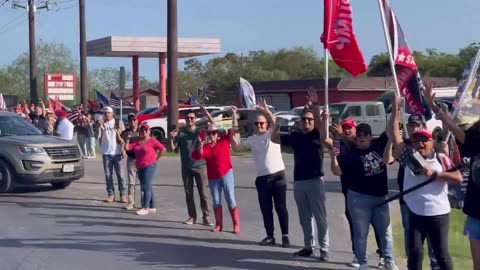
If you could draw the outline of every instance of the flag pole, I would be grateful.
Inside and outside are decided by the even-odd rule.
[[[388,31],[387,24],[385,16],[385,12],[382,4],[384,0],[378,0],[379,8],[381,16],[385,39],[388,53],[389,57],[389,60],[395,84],[395,93],[397,97],[401,97],[398,81],[397,75],[396,73],[392,50],[392,45]],[[401,106],[400,111],[401,117],[401,121],[403,128],[405,132],[404,133],[405,138],[408,138],[407,125],[407,124],[404,119],[404,113],[405,109],[404,106]],[[393,111],[391,117],[393,117]]]
[[[329,77],[328,68],[329,56],[329,52],[327,48],[325,48],[324,51],[325,68],[324,91],[325,96],[324,109],[325,111],[329,111],[329,83],[328,81]],[[325,129],[326,134],[326,138],[329,138],[329,131],[328,133],[329,127],[329,120],[328,118],[324,121],[326,121],[326,131]]]

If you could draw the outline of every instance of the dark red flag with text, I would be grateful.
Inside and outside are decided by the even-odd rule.
[[[328,49],[332,58],[338,66],[344,69],[354,76],[364,73],[367,69],[363,56],[359,48],[353,29],[352,11],[349,0],[324,0],[324,31],[322,35],[321,40],[327,50]]]
[[[431,119],[432,115],[431,111],[424,98],[424,87],[412,53],[408,46],[402,29],[394,13],[389,4],[388,0],[382,0],[383,8],[385,12],[385,18],[387,23],[392,49],[394,63],[401,96],[405,98],[407,112],[412,114],[416,113],[424,115],[427,120]]]

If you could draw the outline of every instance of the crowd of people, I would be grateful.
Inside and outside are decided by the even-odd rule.
[[[400,191],[409,190],[400,200],[406,254],[408,258],[408,270],[421,269],[425,239],[432,269],[450,270],[454,268],[449,253],[449,221],[451,209],[448,196],[448,183],[461,183],[463,179],[446,141],[427,130],[426,121],[422,115],[414,114],[409,117],[405,132],[400,129],[400,98],[392,99],[392,115],[385,131],[379,138],[373,139],[370,125],[347,119],[328,128],[329,110],[321,112],[316,91],[308,91],[308,102],[301,116],[301,132],[281,136],[276,120],[263,99],[259,103],[259,112],[254,123],[254,134],[243,140],[239,139],[239,128],[236,115],[238,109],[232,105],[232,129],[221,130],[207,111],[201,107],[210,123],[206,131],[196,126],[196,113],[186,110],[184,127],[170,129],[168,142],[170,150],[179,152],[188,216],[183,224],[192,225],[197,223],[198,217],[194,197],[194,186],[197,185],[202,215],[201,224],[213,227],[212,232],[223,232],[222,192],[225,198],[233,225],[233,233],[240,234],[239,206],[235,198],[235,183],[230,151],[251,151],[256,170],[255,184],[266,236],[258,243],[263,246],[275,246],[274,209],[278,216],[282,247],[290,247],[289,230],[289,214],[287,208],[287,183],[280,145],[291,147],[294,160],[293,193],[304,238],[303,248],[295,252],[293,256],[310,257],[319,246],[320,261],[329,261],[329,233],[327,217],[323,161],[325,147],[330,157],[330,168],[333,174],[339,176],[345,198],[345,213],[349,226],[354,258],[350,265],[359,269],[368,269],[367,242],[370,225],[373,227],[379,255],[379,268],[384,269],[397,269],[393,252],[393,240],[389,205],[384,203],[388,194],[388,181],[387,166],[396,162],[400,164],[397,178]],[[24,110],[25,116],[44,133],[72,140],[75,131],[84,156],[95,157],[95,141],[98,140],[104,168],[107,194],[106,202],[115,202],[114,171],[118,182],[119,200],[129,209],[138,208],[137,215],[156,213],[155,198],[152,187],[157,163],[167,148],[151,136],[151,128],[146,124],[139,124],[136,114],[129,114],[126,129],[122,121],[115,119],[111,106],[103,109],[104,116],[94,122],[91,114],[80,112],[80,117],[71,124],[65,111],[55,110],[55,117],[40,101],[38,106]],[[480,270],[480,120],[468,128],[458,126],[447,111],[435,103],[431,85],[426,86],[425,97],[436,117],[442,121],[444,130],[451,133],[462,156],[471,158],[469,179],[463,210],[467,216],[465,231],[469,238],[475,270]],[[135,188],[138,180],[141,187],[141,206],[135,207]],[[210,219],[212,208],[215,221]],[[419,183],[426,183],[417,189]]]

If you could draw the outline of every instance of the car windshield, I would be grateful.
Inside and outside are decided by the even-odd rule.
[[[42,135],[42,132],[26,120],[19,116],[13,115],[5,115],[0,117],[0,136],[23,136],[38,135]]]

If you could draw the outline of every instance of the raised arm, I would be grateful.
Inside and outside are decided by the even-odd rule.
[[[171,151],[175,151],[177,147],[176,143],[175,142],[176,138],[178,134],[178,132],[176,129],[170,132],[169,140],[170,146]]]
[[[239,127],[237,117],[237,107],[233,105],[232,105],[230,109],[231,109],[232,113],[232,133],[239,131]]]
[[[275,143],[280,144],[280,126],[276,125],[276,118],[270,110],[265,100],[264,99],[260,99],[259,101],[260,109],[263,111],[267,118],[269,118],[271,122],[271,128],[270,126],[271,132],[271,141]]]
[[[341,176],[343,173],[338,162],[337,156],[338,154],[337,150],[334,149],[333,145],[333,141],[331,138],[327,138],[324,140],[324,144],[327,148],[331,157],[331,170],[333,174],[337,176]]]
[[[42,109],[42,116],[44,116],[45,118],[46,112],[46,107],[44,103],[43,99],[39,99],[40,104]]]
[[[395,160],[393,154],[393,143],[390,137],[389,136],[389,140],[384,150],[383,156],[383,160],[385,164],[392,164]]]
[[[433,84],[430,82],[425,85],[424,97],[426,101],[432,110],[436,115],[442,122],[452,133],[458,141],[460,141],[463,145],[465,142],[465,131],[460,128],[453,120],[451,116],[448,112],[444,112],[434,101],[435,95],[433,92]]]
[[[232,149],[236,152],[244,152],[249,150],[249,147],[243,143],[238,141],[238,133],[237,133],[232,130],[231,135],[231,143]]]
[[[323,128],[322,123],[319,106],[318,103],[318,97],[316,89],[312,88],[311,87],[308,91],[307,99],[311,102],[313,106],[312,107],[314,119],[314,126],[319,130],[320,134],[325,134],[326,130],[320,130]]]
[[[400,127],[400,119],[399,121],[400,114],[399,110],[400,98],[395,96],[392,100],[392,111],[390,119],[387,128],[387,134],[390,133],[393,148],[395,149],[395,153],[394,156],[397,157],[403,152],[405,145],[401,134]],[[406,132],[408,131],[403,131]]]
[[[211,115],[206,108],[202,105],[200,105],[200,109],[202,112],[207,118],[210,123],[210,124],[214,124],[215,122],[214,118]]]

